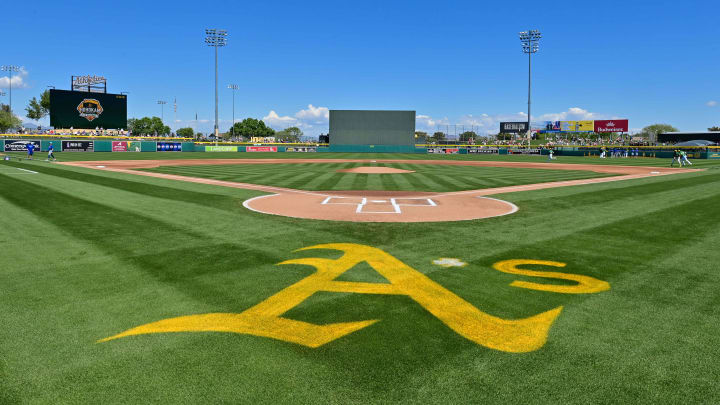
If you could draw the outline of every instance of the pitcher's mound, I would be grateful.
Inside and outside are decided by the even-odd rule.
[[[412,173],[415,171],[387,167],[371,166],[369,167],[358,167],[354,168],[337,170],[337,172],[344,173],[350,173],[373,174],[387,174],[408,173]]]

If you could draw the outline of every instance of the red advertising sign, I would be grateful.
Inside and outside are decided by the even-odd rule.
[[[247,152],[277,152],[277,147],[275,146],[247,146],[246,149]]]
[[[627,119],[620,119],[616,120],[594,120],[594,132],[598,133],[611,132],[629,132],[628,129],[629,125]]]
[[[124,152],[128,151],[128,142],[124,141],[113,141],[112,144],[112,151],[115,152]]]

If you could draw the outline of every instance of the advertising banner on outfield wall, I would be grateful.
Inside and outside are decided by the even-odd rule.
[[[561,131],[568,132],[590,132],[594,130],[594,120],[582,120],[580,121],[560,121],[560,125]]]
[[[141,145],[139,141],[112,141],[112,152],[126,152],[130,151],[141,152]]]
[[[519,134],[522,133],[526,133],[528,129],[528,122],[500,122],[500,133],[510,134],[511,133]]]
[[[428,153],[441,154],[458,154],[459,152],[459,148],[428,148],[427,151]]]
[[[5,140],[3,150],[6,151],[27,151],[27,145],[32,143],[35,147],[35,151],[38,152],[41,150],[41,144],[39,140]]]
[[[497,154],[499,153],[499,149],[495,147],[491,148],[485,147],[468,147],[466,151],[470,154]]]
[[[317,148],[315,147],[307,147],[301,146],[303,147],[288,147],[286,148],[286,152],[317,152]]]
[[[211,146],[205,146],[205,152],[235,152],[239,151],[237,146],[223,145],[213,146],[215,145]]]
[[[617,120],[594,120],[594,130],[596,133],[611,132],[628,132],[629,123],[627,119],[621,119]]]
[[[166,151],[177,152],[181,151],[181,143],[179,142],[157,142],[156,149],[158,151]]]
[[[277,152],[277,147],[275,146],[247,146],[246,149],[247,152]]]
[[[62,143],[62,151],[90,152],[94,151],[94,141],[77,140],[73,140],[69,141],[63,140]]]

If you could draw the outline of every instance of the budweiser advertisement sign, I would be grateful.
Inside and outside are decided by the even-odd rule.
[[[615,132],[629,132],[629,125],[627,119],[621,119],[617,120],[594,120],[594,132],[598,133]]]

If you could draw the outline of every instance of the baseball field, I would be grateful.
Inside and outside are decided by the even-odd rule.
[[[351,154],[235,153],[62,153],[55,162],[13,159],[0,162],[0,287],[0,403],[602,403],[720,403],[720,161],[698,160],[688,169],[669,168],[670,159],[562,157],[552,161],[540,156]]]

